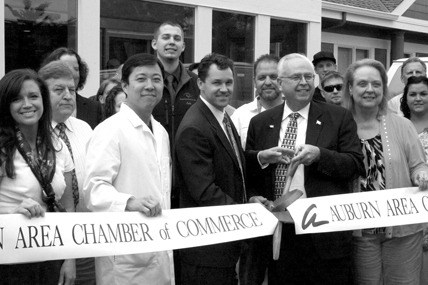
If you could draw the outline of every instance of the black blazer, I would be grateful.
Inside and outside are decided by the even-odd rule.
[[[93,130],[103,119],[103,114],[102,107],[100,103],[84,97],[76,93],[76,109],[77,107],[76,117],[88,123],[91,127]]]
[[[238,161],[224,131],[208,107],[198,98],[195,104],[191,106],[185,115],[177,131],[174,156],[175,186],[180,189],[180,208],[205,206],[226,205],[242,203],[244,190],[243,183]],[[238,259],[240,251],[240,242],[233,242],[216,245],[185,249],[180,254],[184,261],[191,264],[215,267],[230,267],[235,265]],[[237,141],[241,158],[245,169],[245,158],[239,142],[239,137],[232,123],[233,133]]]
[[[352,192],[351,185],[352,181],[364,172],[363,157],[357,131],[357,127],[351,113],[344,108],[325,103],[311,101],[305,143],[319,147],[320,151],[320,161],[304,167],[304,184],[307,197],[312,197],[332,195]],[[276,165],[271,165],[262,171],[256,157],[259,150],[270,148],[278,145],[279,135],[283,112],[284,104],[256,115],[250,122],[246,147],[247,169],[249,192],[248,197],[255,195],[261,195],[273,201],[275,171]],[[312,234],[314,244],[321,257],[330,258],[338,258],[349,254],[351,249],[351,231],[334,233],[318,234]]]

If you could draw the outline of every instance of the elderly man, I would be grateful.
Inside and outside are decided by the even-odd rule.
[[[411,57],[402,63],[401,70],[401,80],[405,86],[407,84],[407,80],[412,76],[427,76],[427,69],[426,65],[424,61],[417,57]],[[402,93],[391,99],[388,103],[388,109],[400,116],[404,116],[400,108],[401,99],[403,95]]]
[[[319,78],[319,83],[320,83],[318,87],[316,87],[313,96],[313,100],[317,100],[323,102],[325,102],[325,100],[321,93],[321,82],[326,74],[330,71],[337,71],[336,59],[335,58],[332,52],[320,51],[313,56],[313,61],[312,61],[315,71]]]
[[[260,151],[276,146],[282,146],[296,151],[292,161],[299,164],[292,181],[290,189],[299,189],[304,193],[303,198],[347,193],[351,192],[350,183],[364,171],[363,158],[357,132],[356,124],[348,110],[329,104],[320,103],[312,100],[314,89],[314,69],[308,58],[299,54],[289,54],[282,58],[278,65],[278,77],[280,88],[285,97],[285,103],[259,114],[251,120],[247,138],[246,153],[248,176],[248,196],[272,201],[282,196],[284,187],[283,183],[287,168],[284,164],[267,163],[266,156],[267,151]],[[293,225],[285,224],[283,228],[280,257],[278,261],[271,261],[268,272],[268,284],[350,284],[351,262],[351,232],[342,232],[306,235],[296,235]]]
[[[72,182],[73,198],[74,204],[67,207],[67,211],[71,212],[75,211],[82,212],[88,211],[84,205],[82,192],[85,172],[85,151],[86,145],[92,134],[92,129],[86,122],[71,116],[75,109],[76,105],[76,90],[72,72],[69,65],[62,61],[52,61],[40,69],[38,73],[45,82],[49,91],[52,110],[52,126],[56,134],[65,142],[74,161],[75,168],[72,172]],[[94,258],[76,259],[76,281],[79,284],[95,284]]]
[[[100,212],[106,211],[113,212],[136,211],[141,212],[148,216],[155,216],[160,214],[163,209],[170,209],[171,173],[171,162],[169,140],[166,130],[152,117],[152,111],[162,98],[163,84],[163,65],[151,54],[136,54],[128,59],[124,64],[122,71],[122,87],[127,96],[127,101],[122,104],[119,112],[104,121],[96,128],[87,148],[87,173],[84,185],[85,202],[90,210]],[[97,284],[174,284],[174,274],[171,251],[128,255],[100,257],[96,259],[96,274]]]
[[[180,201],[180,208],[236,204],[246,202],[244,175],[245,171],[245,161],[238,134],[225,110],[232,95],[234,86],[233,63],[229,58],[218,54],[211,54],[204,57],[200,63],[198,70],[198,84],[201,94],[196,103],[188,110],[181,123],[176,136],[174,165],[176,176],[176,185],[181,188]],[[235,268],[240,252],[240,242],[231,242],[215,245],[184,249],[180,251],[181,261],[181,284],[236,284]]]
[[[278,75],[277,65],[279,60],[275,55],[266,54],[259,57],[254,64],[254,83],[256,90],[255,100],[247,104],[243,105],[236,110],[231,117],[234,124],[241,139],[242,148],[245,148],[247,134],[249,123],[251,118],[263,111],[279,105],[283,102],[282,94],[279,90],[277,79]]]
[[[327,103],[336,105],[341,106],[343,101],[343,76],[339,73],[335,71],[331,71],[326,74],[321,82],[321,93]]]

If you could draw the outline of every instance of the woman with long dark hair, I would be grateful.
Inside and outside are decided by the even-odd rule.
[[[69,205],[73,203],[71,189],[71,171],[74,167],[70,153],[62,141],[52,136],[51,121],[51,108],[48,88],[34,71],[26,69],[10,71],[0,81],[0,214],[13,214],[20,213],[30,218],[44,216],[45,211],[64,211]],[[0,277],[11,284],[71,284],[75,277],[75,266],[73,260],[60,261],[59,260],[22,264],[0,265]]]

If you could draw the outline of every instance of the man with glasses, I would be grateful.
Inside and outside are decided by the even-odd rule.
[[[321,82],[321,93],[327,103],[336,105],[341,106],[343,101],[343,89],[342,91],[343,83],[343,76],[339,73],[335,71],[331,71],[326,74]]]
[[[283,146],[295,151],[292,161],[299,164],[293,177],[290,189],[300,189],[303,193],[302,198],[340,194],[352,192],[350,183],[364,171],[363,159],[355,122],[350,112],[344,108],[312,100],[314,89],[314,69],[309,59],[300,54],[289,54],[282,58],[278,65],[278,82],[285,99],[285,103],[255,116],[250,122],[246,147],[248,196],[264,197],[272,201],[282,196],[284,188],[283,182],[287,169],[283,164],[267,164],[266,159],[267,149],[277,146]],[[293,224],[284,224],[283,229],[279,260],[270,262],[268,270],[268,284],[352,284],[351,275],[351,244],[352,232],[346,231],[318,234],[296,235]]]

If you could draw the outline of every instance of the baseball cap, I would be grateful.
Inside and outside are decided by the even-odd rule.
[[[330,60],[334,62],[334,64],[336,64],[336,60],[332,52],[321,51],[317,53],[313,56],[313,60],[312,62],[314,66],[316,66],[318,62],[319,62],[323,60]]]

